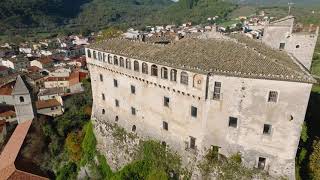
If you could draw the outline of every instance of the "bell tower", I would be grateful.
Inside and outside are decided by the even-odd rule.
[[[35,116],[34,113],[34,109],[32,103],[32,101],[29,89],[27,87],[25,82],[20,75],[19,75],[16,80],[16,83],[12,93],[12,95],[14,99],[14,105],[17,118],[19,124],[29,120],[33,120]]]

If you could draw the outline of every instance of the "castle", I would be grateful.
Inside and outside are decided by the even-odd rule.
[[[302,66],[297,59],[283,51],[275,50],[261,43],[246,38],[240,35],[222,38],[216,38],[205,35],[197,37],[187,37],[166,45],[120,39],[110,39],[91,45],[86,48],[87,61],[91,76],[93,95],[93,107],[92,116],[100,121],[105,121],[118,124],[128,130],[136,133],[142,137],[150,137],[163,142],[181,154],[194,154],[203,153],[212,146],[219,147],[219,153],[228,156],[240,152],[245,166],[254,167],[268,171],[272,175],[287,176],[294,179],[296,153],[304,120],[312,85],[315,81],[306,68]]]

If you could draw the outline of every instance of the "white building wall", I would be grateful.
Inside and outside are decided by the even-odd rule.
[[[0,103],[11,105],[12,105],[16,104],[14,102],[13,96],[11,95],[0,95]]]
[[[148,75],[141,73],[141,61],[139,61],[140,67],[140,72],[133,71],[133,60],[131,59],[131,70],[86,57],[91,76],[93,96],[93,117],[103,121],[115,122],[116,117],[118,117],[118,123],[130,132],[134,124],[136,126],[138,135],[145,137],[151,137],[165,142],[183,155],[192,151],[185,151],[191,135],[196,139],[196,152],[203,153],[205,148],[209,148],[212,145],[221,147],[219,152],[227,156],[240,151],[247,166],[256,167],[259,156],[267,159],[265,170],[277,175],[287,175],[290,179],[294,178],[294,160],[300,136],[301,127],[304,119],[312,84],[293,82],[243,78],[189,73],[189,86],[180,83],[180,74],[181,70],[177,69],[177,82],[160,79],[160,65],[158,65],[158,78],[150,75],[152,63],[148,63]],[[221,101],[211,100],[215,81],[222,82]],[[278,91],[278,103],[267,102],[269,90]],[[271,135],[262,135],[264,123],[272,125]],[[238,128],[229,127],[229,116],[238,118]],[[191,116],[191,105],[198,108],[197,119]],[[169,108],[163,105],[164,96],[171,98]],[[164,131],[162,125],[163,121],[168,121],[169,131]],[[135,85],[136,94],[131,94],[130,85]],[[131,115],[131,107],[136,108],[136,115]],[[115,99],[119,99],[119,107],[115,107]],[[118,83],[118,87],[114,87],[114,78]],[[100,81],[100,74],[103,74],[103,81]],[[101,98],[104,93],[105,101]],[[208,95],[205,91],[208,86]],[[105,115],[101,112],[105,109]],[[167,67],[169,73],[171,68]],[[293,120],[289,120],[292,116]]]

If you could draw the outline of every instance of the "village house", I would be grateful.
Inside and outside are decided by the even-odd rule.
[[[29,59],[23,56],[19,55],[20,56],[11,57],[13,58],[8,59],[13,65],[12,69],[17,70],[15,71],[19,71],[28,70],[26,69],[30,66],[30,62]]]
[[[61,87],[66,89],[69,88],[69,76],[67,77],[53,77],[51,76],[47,78],[46,79],[44,82],[44,88],[50,88]]]
[[[31,66],[35,66],[41,69],[44,69],[53,67],[53,61],[51,57],[49,56],[45,56],[47,57],[42,57],[38,59],[31,61],[30,64]]]
[[[17,120],[15,111],[9,110],[1,113],[0,114],[0,120],[5,120],[6,122],[10,122],[10,123],[18,121]]]
[[[116,123],[127,130],[136,133],[142,137],[151,137],[163,142],[181,154],[185,163],[190,155],[204,154],[210,147],[218,147],[220,154],[227,156],[240,152],[244,164],[249,167],[262,169],[275,176],[286,176],[293,180],[295,173],[295,158],[312,85],[315,81],[308,71],[303,68],[290,56],[285,53],[271,48],[241,35],[233,35],[229,37],[207,33],[196,37],[187,37],[166,45],[127,40],[119,38],[106,40],[89,46],[86,50],[86,56],[91,78],[93,98],[92,118],[96,128],[95,132],[101,144],[104,138],[99,128],[102,122]]]
[[[12,83],[8,83],[0,87],[0,104],[14,105],[14,100],[11,94],[12,94],[13,89],[13,85],[15,85],[11,82]]]
[[[61,97],[64,93],[65,92],[63,88],[59,87],[54,87],[56,88],[40,89],[40,90],[38,94],[38,100],[43,100],[56,99],[57,97]]]
[[[36,103],[37,113],[40,114],[50,116],[54,116],[52,117],[58,116],[63,114],[64,110],[60,102],[56,99],[49,99],[47,100],[38,100]]]

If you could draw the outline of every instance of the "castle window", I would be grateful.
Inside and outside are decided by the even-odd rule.
[[[163,67],[161,69],[161,78],[164,79],[168,79],[168,72],[167,68]]]
[[[115,99],[115,106],[118,107],[119,107],[119,100],[117,99]]]
[[[163,122],[163,129],[167,131],[168,131],[168,123],[164,121]]]
[[[151,68],[151,76],[158,76],[158,69],[156,65],[152,65]]]
[[[114,81],[114,87],[118,87],[118,82],[115,78]]]
[[[191,116],[196,118],[197,116],[197,108],[193,106],[191,106]]]
[[[96,59],[97,59],[96,51],[93,51],[93,58]]]
[[[133,107],[131,107],[131,113],[132,115],[136,115],[136,109]]]
[[[195,138],[191,136],[190,137],[189,147],[192,149],[195,149],[196,147],[196,138]]]
[[[118,122],[119,118],[117,115],[115,118],[115,122]]]
[[[300,45],[296,45],[296,48],[300,48]]]
[[[131,85],[131,93],[134,94],[135,94],[135,86]]]
[[[263,130],[263,134],[266,135],[270,135],[271,133],[272,126],[268,124],[264,124]]]
[[[126,59],[126,69],[131,69],[131,61],[128,59]]]
[[[105,114],[105,109],[102,109],[102,114]]]
[[[106,62],[106,55],[107,54],[103,53],[103,62]]]
[[[215,82],[214,86],[213,99],[216,100],[220,100],[221,90],[221,82]]]
[[[169,103],[170,99],[168,97],[164,97],[164,106],[169,107]]]
[[[285,48],[285,43],[280,43],[279,49],[282,50]]]
[[[189,85],[188,84],[188,74],[187,73],[183,71],[182,73],[181,71],[181,79],[180,80],[181,84]]]
[[[111,64],[112,64],[112,57],[109,53],[108,55],[108,63]]]
[[[135,132],[136,130],[136,126],[134,124],[132,127],[132,132]]]
[[[276,91],[269,91],[268,102],[277,102],[278,98],[278,92]]]
[[[266,158],[263,157],[259,157],[258,162],[258,169],[264,170],[266,162]]]
[[[105,95],[106,94],[102,93],[102,100],[105,100]]]
[[[139,62],[138,61],[134,61],[134,71],[140,72],[139,71]]]
[[[98,60],[101,61],[102,61],[102,57],[101,52],[98,52]]]
[[[238,119],[234,117],[229,117],[229,127],[237,128],[237,123]]]
[[[103,82],[103,76],[104,75],[100,74],[99,73],[100,81]]]
[[[175,69],[171,69],[170,74],[170,80],[172,81],[176,81],[177,77],[177,70]]]
[[[88,48],[87,53],[88,58],[91,58],[91,52]]]
[[[124,61],[123,57],[120,57],[120,67],[124,67]]]
[[[147,63],[143,62],[142,65],[142,73],[147,74],[148,74],[148,67]]]
[[[20,96],[19,99],[21,103],[25,101],[23,96]]]
[[[114,65],[119,65],[118,59],[117,56],[114,56]]]

